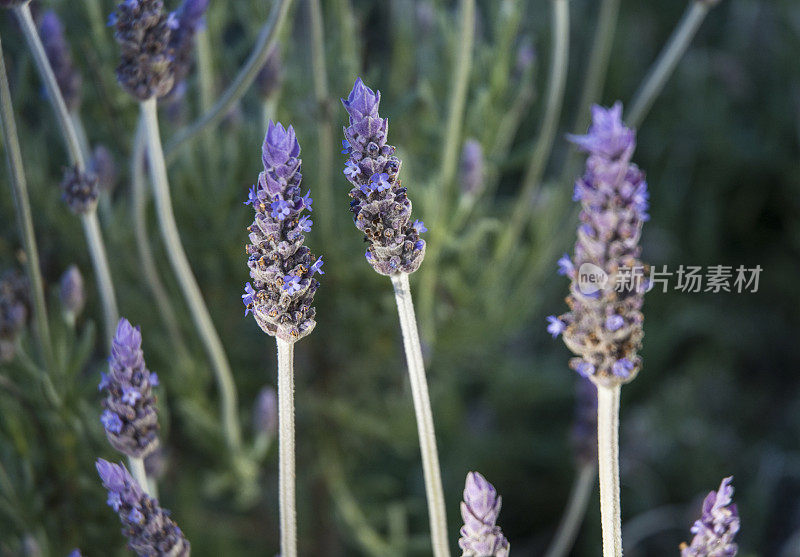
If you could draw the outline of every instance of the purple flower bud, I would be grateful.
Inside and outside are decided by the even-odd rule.
[[[570,311],[558,318],[565,324],[563,339],[568,348],[579,357],[572,360],[569,365],[582,376],[590,376],[596,382],[611,386],[632,380],[642,365],[638,353],[643,335],[642,324],[643,284],[625,284],[621,269],[633,274],[637,268],[642,277],[646,275],[646,267],[639,259],[640,252],[639,239],[643,222],[647,220],[647,188],[643,173],[630,161],[635,145],[635,132],[625,126],[621,119],[622,105],[618,103],[609,109],[595,106],[592,110],[593,121],[586,136],[570,136],[570,140],[589,154],[584,176],[576,182],[574,199],[580,201],[582,208],[577,240],[572,258],[565,255],[559,262],[559,273],[568,276],[572,282],[568,299]],[[603,285],[585,284],[581,275],[604,274],[607,279]]]
[[[257,398],[253,413],[253,423],[255,431],[273,436],[277,433],[278,421],[278,416],[277,395],[275,389],[269,386],[267,386],[261,389]]]
[[[118,514],[123,527],[122,531],[129,541],[129,548],[138,555],[168,555],[178,557],[188,557],[190,553],[190,545],[177,525],[170,519],[168,511],[163,510],[155,499],[151,499],[141,488],[123,465],[114,464],[102,459],[98,459],[96,466],[104,487],[108,492],[108,503]]]
[[[703,502],[701,517],[692,526],[691,531],[694,535],[691,544],[681,543],[681,557],[732,557],[736,555],[739,547],[734,542],[734,538],[740,528],[740,521],[736,505],[731,502],[734,490],[731,485],[732,477],[728,477],[722,480],[719,490],[710,492]]]
[[[0,364],[12,361],[16,353],[17,339],[27,324],[28,312],[28,284],[23,275],[15,271],[7,271],[0,276]]]
[[[399,273],[411,273],[418,269],[424,257],[426,244],[419,236],[420,232],[409,223],[412,205],[398,179],[401,162],[394,154],[396,148],[387,144],[388,120],[379,117],[380,92],[374,92],[358,78],[347,99],[341,99],[349,115],[349,126],[344,129],[345,140],[343,153],[350,155],[343,172],[351,184],[351,211],[354,215],[354,223],[370,244],[366,256],[367,260],[378,273],[388,276]]]
[[[80,74],[76,71],[64,34],[64,29],[55,11],[49,10],[43,14],[39,28],[39,32],[46,54],[56,78],[61,93],[67,107],[71,111],[77,109],[81,101],[81,90],[82,80]]]
[[[113,190],[117,180],[117,171],[113,156],[107,147],[103,145],[98,145],[94,150],[91,158],[88,164],[88,169],[97,176],[99,190],[109,192]]]
[[[271,99],[280,89],[282,85],[284,74],[279,47],[276,45],[268,54],[266,62],[257,75],[255,81],[257,90],[263,99]]]
[[[69,554],[68,557],[82,557],[80,550],[76,548],[77,549],[73,549]]]
[[[308,193],[300,195],[301,172],[300,147],[293,128],[270,122],[262,150],[263,171],[259,176],[258,185],[251,190],[246,204],[252,205],[255,211],[255,219],[248,228],[250,243],[246,248],[249,257],[248,262],[252,283],[247,283],[242,299],[248,314],[251,310],[259,326],[267,333],[292,343],[310,333],[315,325],[315,310],[312,306],[314,294],[319,285],[314,275],[321,272],[322,260],[315,257],[304,243],[304,233],[309,231],[312,223],[302,212],[311,209],[313,201]]]
[[[173,30],[170,25],[170,20],[164,9],[163,0],[126,0],[119,3],[115,15],[108,21],[115,26],[115,37],[121,49],[121,61],[116,71],[118,81],[126,91],[139,101],[144,101],[154,97],[158,98],[166,95],[172,90],[175,83],[174,64],[174,56],[171,42]]]
[[[154,375],[146,368],[141,347],[142,337],[138,327],[134,327],[123,317],[119,322],[112,344],[111,355],[109,359],[109,373],[101,376],[100,386],[107,390],[107,396],[103,403],[105,409],[101,418],[108,439],[112,446],[124,454],[136,458],[142,458],[154,451],[159,445],[158,435],[157,410],[152,392]]]
[[[478,196],[482,192],[484,185],[484,165],[483,150],[481,144],[475,138],[470,138],[465,141],[462,151],[460,163],[460,174],[459,179],[462,191],[465,195],[474,196]]]
[[[536,51],[530,38],[525,36],[519,45],[517,52],[515,69],[515,73],[519,76],[523,75],[526,72],[536,63]]]
[[[553,315],[547,317],[548,324],[547,331],[555,338],[565,331],[566,326],[560,319]]]
[[[64,309],[75,317],[79,316],[84,309],[86,301],[83,278],[77,266],[71,265],[63,274],[60,280],[60,289],[59,291],[61,303]]]
[[[465,488],[461,505],[461,513],[464,523],[460,531],[461,537],[458,543],[463,552],[461,557],[508,557],[510,547],[500,528],[496,523],[502,503],[502,499],[497,493],[494,487],[478,472],[470,472],[467,476]]]
[[[96,209],[99,194],[98,181],[96,175],[89,171],[80,171],[74,166],[65,169],[64,176],[61,183],[62,199],[74,214],[87,214]]]

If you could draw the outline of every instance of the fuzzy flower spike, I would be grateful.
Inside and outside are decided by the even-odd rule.
[[[209,0],[184,0],[178,9],[167,17],[172,31],[169,44],[173,55],[174,89],[184,82],[192,67],[195,44],[195,35],[204,27],[204,17],[209,5]]]
[[[160,507],[158,501],[149,497],[141,488],[124,466],[99,459],[96,464],[97,471],[108,494],[108,504],[118,515],[123,526],[122,533],[128,538],[130,550],[141,556],[155,556],[186,557],[190,556],[190,545],[180,529],[171,519],[168,512]]]
[[[461,512],[464,524],[460,532],[459,547],[463,550],[462,557],[508,557],[510,548],[509,543],[496,523],[502,503],[502,499],[497,493],[494,487],[478,472],[470,472],[467,476],[461,507]]]
[[[732,503],[734,489],[731,485],[732,477],[723,478],[719,490],[710,492],[703,502],[701,517],[694,524],[691,529],[691,533],[695,534],[690,545],[685,543],[681,544],[681,557],[734,557],[738,551],[738,545],[733,541],[740,528],[740,521],[736,505]]]
[[[395,155],[395,147],[387,144],[388,120],[379,117],[380,92],[374,92],[358,78],[347,99],[341,99],[349,115],[349,127],[344,128],[345,139],[343,153],[350,155],[343,172],[353,187],[350,192],[351,206],[356,227],[365,234],[365,240],[370,243],[365,255],[368,261],[378,273],[389,276],[399,273],[412,273],[418,269],[424,257],[426,244],[419,235],[427,230],[421,221],[410,222],[412,205],[398,178],[401,162]]]
[[[76,71],[64,33],[63,25],[54,11],[48,10],[42,17],[39,29],[43,45],[66,105],[70,111],[75,111],[81,103],[81,88],[82,80],[80,74]]]
[[[642,225],[648,218],[648,199],[647,186],[642,171],[630,161],[635,147],[635,132],[624,125],[621,119],[622,105],[618,103],[611,108],[593,107],[593,122],[586,136],[570,136],[570,140],[589,155],[584,176],[576,182],[573,198],[581,203],[580,223],[573,257],[564,256],[559,262],[560,273],[570,278],[571,286],[567,302],[571,311],[558,317],[550,316],[548,330],[554,336],[563,334],[564,342],[577,357],[571,360],[570,367],[596,383],[609,387],[631,381],[641,368],[641,359],[637,353],[641,346],[643,317],[641,310],[647,269],[639,259],[640,251],[639,241]]]
[[[107,389],[107,396],[103,403],[105,409],[101,418],[108,440],[113,447],[132,458],[143,458],[154,451],[159,445],[156,401],[151,388],[158,385],[158,377],[146,368],[141,347],[142,339],[139,327],[134,327],[123,317],[119,322],[112,344],[108,375],[103,374],[98,389]]]
[[[317,273],[322,274],[323,258],[316,258],[304,243],[304,233],[310,231],[312,222],[303,211],[311,211],[312,200],[308,191],[304,196],[300,194],[301,172],[300,147],[293,128],[270,122],[262,150],[263,171],[259,175],[258,184],[251,189],[246,204],[252,204],[256,218],[248,228],[250,243],[246,248],[252,284],[247,283],[242,297],[247,313],[252,312],[257,322],[264,332],[287,342],[294,342],[309,334],[315,327],[313,297],[320,283],[314,278]]]

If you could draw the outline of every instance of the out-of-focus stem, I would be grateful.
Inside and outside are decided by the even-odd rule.
[[[281,557],[297,557],[296,495],[295,488],[296,469],[295,464],[294,384],[293,358],[294,354],[294,344],[276,338],[278,359],[278,415],[279,423],[278,427],[279,445],[279,497],[281,552]]]
[[[395,294],[405,351],[416,418],[421,452],[433,551],[434,557],[450,557],[447,531],[446,508],[442,484],[434,424],[424,365],[412,298],[407,274],[403,273],[391,276]]]
[[[144,174],[145,154],[145,144],[144,123],[140,120],[135,135],[131,166],[131,192],[133,211],[134,233],[141,269],[146,282],[154,298],[159,312],[175,349],[182,357],[188,357],[188,350],[181,334],[176,315],[169,295],[159,276],[156,263],[152,251],[147,231],[146,212],[146,182]]]
[[[619,472],[619,447],[618,432],[619,428],[620,384],[610,388],[599,384],[597,388],[598,400],[598,467],[599,475],[603,553],[604,557],[622,557],[621,516]]]
[[[568,503],[552,542],[544,557],[563,557],[568,555],[574,544],[575,539],[586,514],[589,502],[595,483],[597,475],[597,468],[595,463],[583,464],[579,469],[573,484]]]
[[[15,208],[19,231],[26,255],[26,264],[32,302],[36,336],[42,356],[49,372],[52,373],[53,359],[52,347],[37,245],[21,151],[19,143],[2,47],[0,42],[0,115],[6,156],[9,168],[9,181]]]
[[[552,148],[562,108],[568,65],[569,25],[569,0],[552,0],[553,7],[551,68],[543,120],[530,162],[525,174],[521,190],[513,206],[514,208],[508,224],[498,242],[494,256],[496,262],[506,257],[518,238],[528,218]]]
[[[198,31],[196,35],[196,48],[200,95],[200,106],[202,111],[205,112],[211,109],[213,103],[214,87],[214,71],[208,27]]]
[[[639,127],[666,83],[680,61],[711,7],[715,3],[710,0],[691,0],[681,20],[673,32],[668,41],[635,94],[626,118],[626,123],[633,128]]]
[[[194,138],[207,127],[214,126],[221,122],[233,106],[245,93],[267,60],[270,51],[278,39],[279,33],[286,19],[293,0],[279,0],[274,6],[269,20],[263,28],[252,53],[230,85],[210,110],[204,113],[200,118],[177,134],[168,143],[165,153],[167,160],[171,161],[175,157],[177,149]]]
[[[319,0],[308,0],[309,17],[311,29],[311,51],[313,80],[317,109],[320,113],[320,118],[317,125],[318,147],[317,156],[318,160],[317,181],[319,185],[318,192],[320,207],[320,222],[323,238],[329,241],[333,239],[333,224],[332,175],[333,137],[332,118],[328,86],[323,25],[323,15]]]
[[[141,110],[144,123],[148,158],[156,206],[161,234],[175,275],[180,285],[191,314],[213,367],[220,394],[222,409],[222,425],[228,447],[235,455],[241,451],[241,437],[237,411],[237,396],[231,370],[220,339],[211,318],[181,242],[172,207],[168,179],[159,130],[156,99],[152,98],[141,103]]]
[[[100,291],[104,314],[105,338],[110,340],[114,336],[119,316],[109,265],[96,211],[91,211],[81,215],[81,221],[87,241],[98,287]]]

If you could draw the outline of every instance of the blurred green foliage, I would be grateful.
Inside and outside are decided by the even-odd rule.
[[[796,282],[800,266],[800,5],[792,0],[724,0],[711,13],[640,130],[636,162],[648,172],[652,217],[643,235],[643,259],[655,265],[761,265],[764,269],[757,294],[648,294],[643,373],[623,391],[621,437],[623,519],[627,556],[676,554],[706,492],[732,473],[742,520],[743,555],[800,555],[800,384],[800,294]],[[303,149],[305,184],[315,191],[332,188],[331,235],[316,227],[307,242],[326,257],[326,274],[317,295],[318,329],[296,347],[299,527],[302,555],[427,554],[427,522],[414,419],[391,288],[363,262],[363,247],[348,213],[347,185],[335,155],[332,184],[319,182],[319,127],[329,113],[336,142],[346,114],[336,105],[358,75],[383,92],[381,114],[390,118],[390,138],[404,162],[402,173],[418,218],[429,219],[442,186],[438,181],[454,59],[460,47],[457,4],[440,0],[322,0],[329,98],[319,106],[314,97],[308,4],[299,0],[281,42],[285,76],[276,117],[295,126]],[[573,0],[566,103],[546,180],[525,235],[499,265],[486,264],[509,211],[538,131],[551,47],[548,0],[479,1],[475,46],[461,136],[478,138],[488,155],[488,191],[460,227],[430,234],[443,245],[434,277],[424,265],[411,282],[433,284],[431,308],[420,310],[453,541],[459,528],[458,504],[466,471],[478,469],[496,486],[504,500],[500,522],[517,555],[542,554],[558,523],[575,471],[569,443],[575,378],[566,366],[568,352],[544,332],[544,315],[563,311],[567,284],[554,274],[556,258],[574,242],[574,214],[555,201],[569,194],[574,177],[560,172],[570,152],[561,132],[572,131],[597,13],[597,2]],[[62,405],[47,402],[26,335],[15,363],[0,367],[0,555],[16,555],[25,536],[34,536],[46,554],[61,555],[78,546],[88,555],[125,554],[119,526],[94,473],[94,458],[120,459],[103,440],[96,387],[109,340],[96,337],[100,312],[80,225],[59,200],[58,183],[66,159],[49,106],[11,13],[1,13],[0,23],[62,373],[55,379]],[[40,2],[61,15],[84,79],[82,115],[91,144],[107,143],[116,157],[122,180],[100,209],[122,315],[142,326],[146,360],[163,381],[160,395],[167,466],[160,499],[191,540],[195,555],[274,554],[278,548],[275,450],[260,465],[257,496],[238,485],[220,436],[215,389],[209,367],[162,250],[152,212],[150,237],[189,348],[189,357],[178,358],[143,281],[132,230],[128,166],[138,108],[115,84],[116,46],[104,20],[115,4],[109,0]],[[260,169],[262,101],[253,89],[219,127],[180,150],[169,175],[184,244],[234,368],[248,440],[250,409],[261,386],[275,382],[274,342],[243,316],[239,293],[248,277],[243,248],[252,211],[241,204]],[[601,103],[628,102],[678,20],[685,3],[623,1]],[[234,76],[268,14],[268,1],[211,2],[207,31],[211,55],[204,70],[217,95]],[[79,265],[89,285],[89,308],[74,330],[63,322],[54,289],[60,274],[73,262]],[[22,256],[8,187],[0,195],[0,260],[3,268],[18,266]],[[161,117],[166,139],[201,112],[196,72],[177,120]],[[598,555],[599,506],[593,501],[573,554]],[[535,69],[515,73],[516,49],[530,39],[537,53]],[[509,147],[496,151],[504,120],[513,127]]]

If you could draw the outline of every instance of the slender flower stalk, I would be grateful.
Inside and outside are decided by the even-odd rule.
[[[168,163],[173,160],[179,147],[198,136],[205,128],[214,126],[220,123],[249,88],[266,61],[270,52],[277,42],[281,30],[286,22],[293,0],[279,0],[274,5],[269,19],[262,29],[252,53],[230,85],[210,110],[206,112],[194,122],[173,137],[168,143],[165,153]]]
[[[733,541],[740,528],[740,521],[737,506],[731,502],[734,490],[731,484],[732,476],[723,479],[718,490],[709,493],[703,503],[701,516],[694,524],[690,531],[695,535],[690,544],[682,543],[680,547],[681,551],[681,557],[734,557],[738,551],[738,545]]]
[[[3,139],[10,175],[9,184],[14,202],[17,223],[26,256],[26,267],[30,288],[37,343],[47,368],[51,369],[53,362],[52,346],[37,245],[21,152],[5,66],[2,46],[0,42],[0,120],[2,124]]]
[[[711,8],[718,4],[719,0],[691,0],[683,16],[637,91],[631,103],[631,108],[626,118],[630,125],[638,127],[642,122],[688,48],[691,42]]]
[[[621,519],[619,489],[618,435],[620,392],[622,384],[633,380],[641,367],[641,359],[637,353],[641,345],[643,316],[642,311],[646,268],[639,259],[639,240],[643,223],[648,219],[648,195],[643,173],[630,160],[635,148],[635,132],[624,125],[621,119],[622,105],[618,102],[612,109],[593,108],[593,122],[587,135],[569,137],[582,150],[589,153],[584,176],[576,182],[573,199],[581,202],[580,224],[573,257],[564,256],[559,262],[559,273],[570,278],[569,312],[558,317],[548,316],[548,330],[554,337],[563,334],[565,344],[577,356],[570,361],[571,368],[596,384],[598,398],[598,457],[604,556],[621,556]],[[598,277],[590,282],[586,277]]]
[[[81,144],[66,103],[62,95],[58,80],[52,68],[30,12],[30,7],[26,2],[14,9],[48,94],[48,98],[53,107],[72,166],[67,170],[62,186],[65,190],[65,199],[72,210],[80,214],[94,269],[104,313],[104,322],[107,335],[112,336],[118,316],[117,303],[105,248],[96,215],[96,180],[91,173],[86,171],[86,163]],[[69,194],[76,194],[73,199]]]
[[[255,213],[254,221],[248,228],[250,244],[246,248],[252,284],[247,282],[242,298],[246,315],[252,312],[256,322],[264,332],[276,338],[278,357],[278,415],[280,519],[281,529],[281,556],[297,557],[297,543],[295,480],[294,370],[293,365],[294,343],[310,333],[315,328],[313,298],[319,284],[314,275],[322,273],[323,258],[316,258],[304,243],[304,233],[309,232],[313,223],[303,211],[310,211],[313,201],[309,192],[301,196],[301,172],[300,147],[293,128],[270,122],[262,148],[263,171],[259,174],[258,183],[251,188],[245,204],[252,205]]]
[[[121,62],[117,69],[117,77],[121,86],[139,102],[160,230],[175,275],[180,285],[196,327],[212,364],[221,398],[223,432],[229,448],[235,456],[241,451],[241,437],[237,408],[237,396],[231,370],[221,342],[190,266],[180,238],[173,211],[165,160],[160,137],[157,109],[157,99],[171,92],[175,80],[171,41],[173,32],[179,27],[178,17],[164,13],[162,0],[140,0],[135,2],[126,1],[119,4],[111,20],[116,29],[115,36],[121,48]]]
[[[502,504],[502,499],[497,493],[494,487],[479,472],[470,472],[467,476],[461,507],[461,513],[464,523],[460,531],[461,535],[458,546],[463,550],[462,557],[508,557],[510,550],[510,544],[496,523]]]
[[[380,92],[373,92],[359,78],[343,104],[349,115],[349,127],[344,129],[343,153],[349,156],[343,173],[353,186],[350,194],[355,226],[364,233],[368,246],[365,255],[368,262],[378,274],[390,277],[394,288],[403,338],[419,435],[433,549],[435,557],[449,557],[446,514],[432,413],[414,308],[407,276],[418,269],[425,255],[426,243],[419,235],[427,230],[422,221],[410,222],[412,205],[398,178],[401,162],[394,154],[396,148],[387,144],[388,120],[379,116]]]

